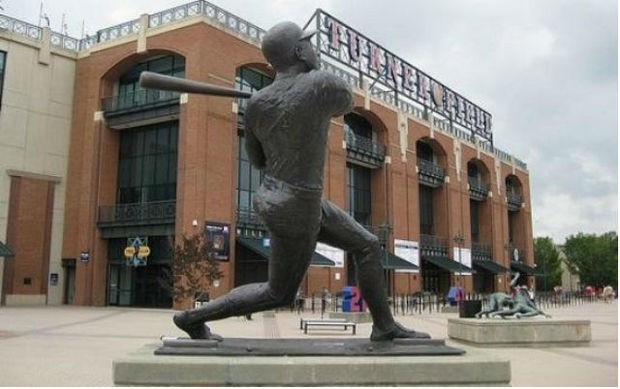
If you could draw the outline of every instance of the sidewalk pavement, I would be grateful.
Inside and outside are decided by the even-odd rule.
[[[146,344],[159,342],[160,336],[184,336],[172,323],[172,310],[103,307],[47,306],[43,307],[0,307],[0,386],[112,386],[112,360],[125,356]],[[591,319],[592,343],[585,347],[559,348],[485,348],[477,350],[511,361],[512,378],[511,385],[520,387],[549,386],[618,386],[618,302],[608,304],[597,302],[547,310],[555,319]],[[258,313],[249,321],[242,317],[235,317],[212,323],[212,330],[222,336],[256,338],[352,337],[350,330],[346,332],[338,329],[317,329],[305,336],[299,329],[299,318],[321,317],[319,313],[304,313],[300,315],[287,311],[278,311],[275,316]],[[433,338],[446,339],[446,344],[467,350],[472,348],[447,339],[447,319],[457,317],[455,313],[433,313],[397,315],[397,320],[411,328],[430,333]],[[358,324],[356,337],[367,338],[371,330],[371,323]]]

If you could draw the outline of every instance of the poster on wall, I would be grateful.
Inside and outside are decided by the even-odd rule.
[[[211,248],[215,253],[215,259],[222,261],[229,261],[229,247],[230,229],[230,225],[228,224],[207,221],[205,224],[205,234],[206,242],[210,242]]]
[[[344,268],[344,251],[335,247],[328,245],[323,243],[317,242],[315,250],[318,253],[324,256],[334,262],[336,265],[332,267]]]
[[[453,260],[471,269],[472,267],[472,262],[471,249],[467,248],[461,248],[455,247],[454,249],[454,253]],[[461,274],[466,275],[470,275],[473,273],[469,272],[464,272]]]
[[[415,241],[411,241],[399,239],[394,239],[394,254],[399,257],[419,267],[420,266],[419,253],[419,243]],[[395,271],[398,273],[418,273],[420,270],[410,270],[403,269]]]

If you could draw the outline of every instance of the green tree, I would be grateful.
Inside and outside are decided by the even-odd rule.
[[[166,273],[162,279],[162,284],[172,292],[175,305],[186,305],[193,302],[197,295],[208,291],[213,282],[219,279],[223,276],[223,272],[219,270],[219,263],[215,258],[215,253],[210,249],[211,245],[205,239],[203,232],[198,232],[192,235],[183,234],[180,242],[174,245],[172,270]]]
[[[580,233],[576,235],[572,235],[567,238],[564,248],[569,266],[579,274],[581,285],[601,286],[610,285],[617,289],[618,257],[618,238],[616,232],[611,231],[601,235]]]
[[[537,268],[541,275],[536,277],[536,288],[541,291],[549,291],[555,286],[561,284],[562,269],[561,268],[561,261],[559,257],[559,253],[550,237],[537,237],[534,242],[534,255]]]

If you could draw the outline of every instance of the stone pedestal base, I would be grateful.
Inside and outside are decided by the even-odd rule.
[[[448,336],[452,339],[465,343],[477,346],[502,347],[571,347],[588,345],[591,340],[590,320],[564,320],[539,318],[541,319],[448,319]]]
[[[349,322],[360,323],[368,323],[372,322],[372,318],[369,312],[329,312],[327,316],[331,319],[344,319]]]
[[[446,305],[441,308],[441,313],[457,313],[457,315],[459,311],[459,307],[458,306],[454,306]]]
[[[269,356],[184,356],[154,355],[154,350],[161,345],[154,344],[146,346],[125,358],[113,361],[113,377],[115,385],[164,386],[367,386],[507,386],[510,382],[510,361],[493,359],[476,349],[464,355],[450,356],[332,356],[311,357]]]

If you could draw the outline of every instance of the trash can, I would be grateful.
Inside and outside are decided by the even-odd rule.
[[[482,308],[482,300],[465,300],[459,302],[459,318],[474,318],[476,313],[480,312]]]

